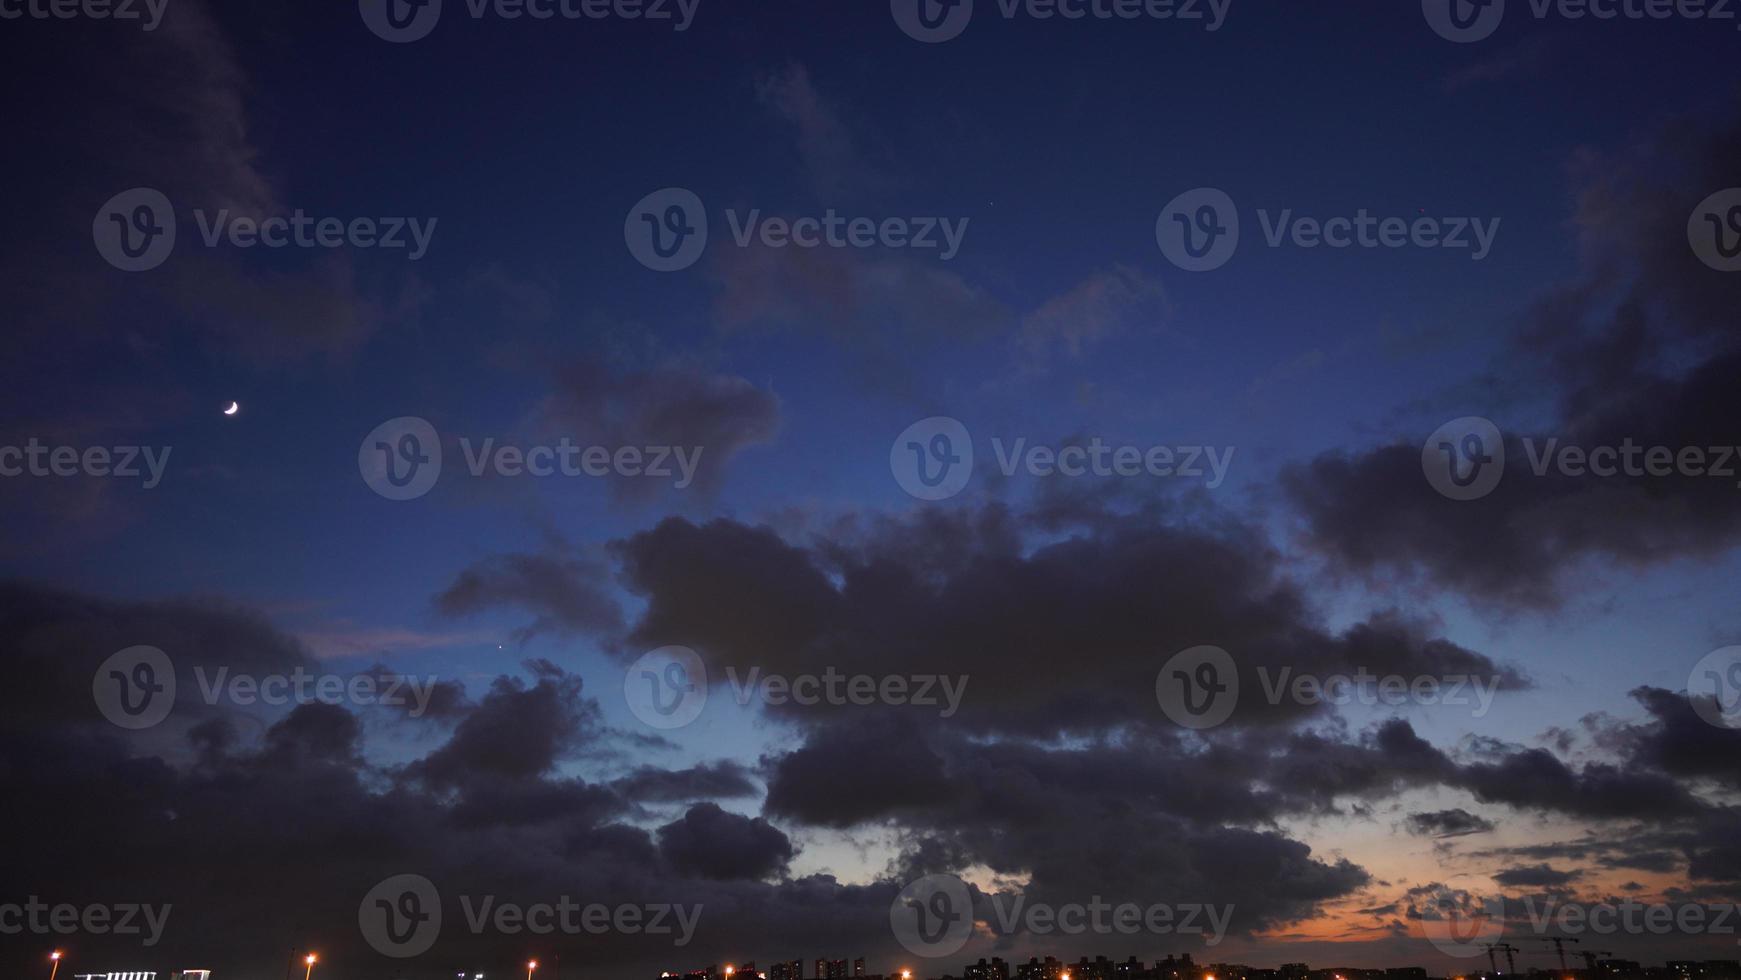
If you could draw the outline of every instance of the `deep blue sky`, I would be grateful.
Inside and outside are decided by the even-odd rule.
[[[855,548],[924,563],[928,519],[968,521],[1088,488],[977,476],[968,493],[936,504],[913,500],[890,474],[889,443],[917,419],[951,415],[972,431],[988,472],[989,438],[1237,447],[1231,479],[1214,491],[1143,479],[1118,485],[1105,540],[1138,541],[1150,526],[1249,530],[1243,553],[1298,594],[1304,623],[1331,636],[1387,613],[1533,679],[1480,720],[1422,710],[1328,713],[1311,721],[1354,747],[1394,713],[1440,752],[1558,746],[1571,769],[1627,760],[1633,725],[1669,724],[1631,696],[1640,686],[1681,693],[1698,658],[1737,638],[1733,504],[1651,498],[1651,520],[1593,497],[1525,498],[1522,511],[1440,511],[1422,479],[1382,494],[1386,446],[1412,451],[1445,420],[1484,415],[1510,434],[1730,439],[1717,422],[1655,425],[1662,390],[1730,351],[1735,284],[1696,264],[1675,232],[1694,202],[1736,182],[1734,23],[1537,21],[1518,0],[1493,38],[1462,46],[1434,35],[1416,3],[1236,3],[1219,31],[1168,21],[1005,21],[987,0],[961,38],[930,46],[903,36],[884,3],[703,3],[689,31],[611,21],[473,21],[456,0],[427,40],[389,45],[368,32],[353,6],[175,1],[158,33],[84,21],[0,23],[13,115],[3,285],[15,339],[2,371],[8,439],[174,447],[163,485],[11,480],[0,573],[23,584],[130,604],[199,597],[251,609],[333,671],[383,665],[460,681],[473,702],[537,657],[580,677],[607,727],[638,730],[619,693],[623,667],[647,643],[707,635],[644,613],[649,595],[681,611],[718,592],[634,577],[623,543],[667,520],[766,526],[844,587]],[[1233,956],[1270,964],[1277,936],[1391,942],[1386,926],[1349,924],[1417,883],[1538,862],[1523,849],[1592,833],[1672,831],[1670,816],[1529,805],[1453,780],[1401,778],[1317,805],[1279,808],[1251,824],[1373,873],[1264,918]],[[464,476],[456,437],[513,441],[707,432],[707,409],[661,401],[711,383],[754,395],[756,419],[726,419],[708,486],[646,495],[596,479],[476,480]],[[605,782],[644,764],[675,769],[723,759],[770,783],[786,751],[823,741],[826,726],[721,699],[670,743],[559,752],[541,778]],[[731,246],[728,208],[786,215],[942,216],[971,221],[959,257],[851,252],[815,263]],[[758,792],[721,803],[789,833],[797,855],[762,882],[829,872],[856,886],[917,866],[900,855],[937,826],[895,813],[831,823]],[[228,206],[245,213],[437,218],[429,254],[202,249],[192,211]],[[1263,248],[1257,209],[1326,218],[1364,209],[1380,216],[1472,216],[1500,222],[1494,251]],[[583,560],[624,617],[614,626],[526,628],[574,597],[519,579],[462,610],[438,597],[508,555]],[[112,270],[91,247],[90,217],[112,194],[138,186],[164,189],[181,220],[176,255],[150,273]],[[427,497],[394,503],[369,490],[355,464],[362,436],[394,416],[426,417],[443,434],[448,470]],[[1232,263],[1209,273],[1180,272],[1155,245],[1155,218],[1177,193],[1220,187],[1240,205],[1245,240]],[[675,274],[644,269],[624,246],[623,219],[644,195],[669,186],[698,193],[714,225],[707,257]],[[1403,812],[1457,808],[1518,821],[1474,858],[1394,829]],[[1622,330],[1607,319],[1630,298],[1652,311],[1631,374],[1585,370]],[[1697,873],[1691,851],[1641,886],[1653,895],[1720,896],[1735,880]],[[1114,719],[1105,730],[1020,731],[975,721],[987,741],[1051,746],[1135,737]],[[421,758],[448,735],[384,732],[358,755],[389,770]],[[1048,862],[967,849],[966,871],[1045,883]],[[1665,767],[1715,808],[1733,800],[1735,774]],[[1451,527],[1521,544],[1438,564]],[[1216,574],[1175,560],[1151,587],[1158,618],[1184,584]],[[1304,502],[1306,486],[1371,517],[1371,540]],[[739,583],[775,603],[791,596],[781,573],[745,558]],[[1550,295],[1580,311],[1586,330],[1568,341],[1534,305]],[[960,569],[940,558],[926,571],[950,611],[992,594],[943,588]],[[1083,650],[1008,665],[1044,689]],[[1569,857],[1595,897],[1635,873]],[[1025,526],[1014,561],[1082,531]],[[648,830],[678,814],[666,799],[620,817]],[[1148,670],[1197,641],[1159,629]],[[1373,945],[1347,961],[1398,961],[1413,947]],[[697,960],[785,954],[712,945]],[[1544,515],[1591,514],[1591,524],[1546,531]],[[1332,477],[1309,466],[1346,456],[1353,473]]]

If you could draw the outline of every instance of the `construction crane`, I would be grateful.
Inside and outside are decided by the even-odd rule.
[[[1500,943],[1498,944],[1486,944],[1485,948],[1492,964],[1494,973],[1499,973],[1494,957],[1495,951],[1502,951],[1506,954],[1510,973],[1516,974],[1515,954],[1521,950],[1509,943]]]
[[[1578,953],[1583,957],[1586,963],[1587,969],[1593,978],[1596,973],[1597,969],[1597,959],[1604,956],[1611,957],[1615,954],[1611,951],[1583,950]]]
[[[1562,977],[1566,976],[1568,969],[1564,947],[1564,943],[1581,943],[1580,939],[1568,937],[1551,937],[1538,940],[1543,942],[1552,943],[1557,951],[1560,963]]]

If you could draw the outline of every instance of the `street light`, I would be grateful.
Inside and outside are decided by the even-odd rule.
[[[58,971],[58,967],[63,955],[61,951],[56,950],[51,953],[50,958],[52,963],[50,980],[54,980]]]
[[[305,980],[309,980],[312,970],[313,965],[317,962],[317,957],[315,953],[310,953],[305,956],[304,960],[306,965],[305,974]]]

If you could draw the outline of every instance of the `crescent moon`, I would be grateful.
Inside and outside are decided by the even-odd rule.
[[[239,403],[233,400],[229,407],[223,410],[223,414],[230,416],[236,415],[239,411]]]

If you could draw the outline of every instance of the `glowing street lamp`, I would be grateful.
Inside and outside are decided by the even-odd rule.
[[[305,972],[305,980],[309,980],[312,970],[313,965],[317,962],[317,955],[313,953],[308,953],[304,959],[306,967]]]
[[[58,971],[58,967],[63,955],[62,951],[56,950],[51,953],[50,958],[52,963],[50,980],[54,980]]]

